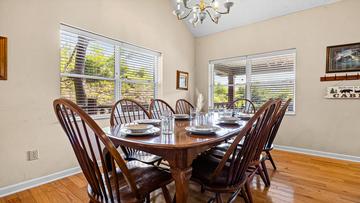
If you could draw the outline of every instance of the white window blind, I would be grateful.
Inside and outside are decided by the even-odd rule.
[[[156,98],[156,89],[157,83],[156,78],[157,68],[159,61],[160,53],[118,41],[67,26],[62,25],[60,32],[61,56],[60,70],[61,76],[60,83],[60,89],[61,97],[67,98],[75,102],[91,115],[96,116],[108,116],[114,102],[122,98],[130,98],[138,101],[146,106],[152,98]]]
[[[291,50],[280,51],[263,54],[255,55],[216,61],[211,61],[210,71],[213,76],[213,80],[210,85],[210,95],[214,106],[224,106],[219,103],[227,103],[239,98],[246,98],[252,101],[255,105],[257,109],[269,99],[272,98],[280,98],[284,100],[291,98],[292,100],[287,111],[295,114],[295,77],[296,55],[296,49]]]
[[[255,57],[250,59],[251,69],[250,94],[251,92],[250,98],[257,108],[259,107],[269,99],[272,98],[280,98],[285,100],[291,97],[292,101],[288,109],[289,112],[294,112],[294,104],[295,82],[295,52],[291,53],[274,53],[269,56],[263,56]]]

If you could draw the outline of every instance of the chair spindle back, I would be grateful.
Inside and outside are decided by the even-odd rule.
[[[146,109],[139,103],[137,101],[130,99],[121,99],[114,104],[112,108],[110,120],[110,124],[112,127],[116,125],[124,124],[133,122],[133,121],[141,119],[146,119],[150,118],[150,116]]]
[[[71,101],[66,99],[56,99],[53,104],[56,115],[71,144],[81,168],[91,188],[92,195],[106,202],[120,202],[119,179],[116,173],[116,165],[119,167],[127,183],[134,194],[139,198],[139,194],[133,178],[130,174],[125,162],[120,155],[110,140],[92,118],[87,114],[77,105]],[[106,164],[102,145],[109,152],[110,165]]]
[[[171,114],[175,114],[175,112],[171,106],[166,102],[164,100],[158,99],[153,99],[152,101],[151,99],[150,110],[150,114],[151,118],[158,119],[160,119],[162,115],[164,115],[165,112],[167,112]]]
[[[194,107],[191,103],[184,99],[179,99],[178,101],[177,99],[176,106],[176,113],[179,114],[190,114],[191,109],[194,109]]]
[[[276,115],[276,117],[272,127],[271,128],[268,138],[266,143],[265,148],[271,148],[274,140],[277,134],[279,128],[281,124],[288,107],[291,101],[291,99],[288,99],[285,103],[278,111]]]
[[[237,99],[232,102],[229,103],[227,107],[229,109],[233,109],[233,110],[237,109],[241,111],[242,113],[246,113],[248,114],[253,113],[253,115],[256,111],[255,104],[254,106],[253,102],[247,99],[239,98],[241,99]]]

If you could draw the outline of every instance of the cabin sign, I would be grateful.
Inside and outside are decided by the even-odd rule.
[[[326,94],[325,98],[334,99],[360,99],[360,86],[333,86],[327,88],[327,94]]]

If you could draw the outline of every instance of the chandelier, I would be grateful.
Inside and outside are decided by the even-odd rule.
[[[177,16],[178,20],[181,20],[189,18],[189,22],[195,27],[200,22],[201,24],[205,20],[208,15],[212,21],[217,24],[218,24],[220,18],[222,14],[227,14],[230,12],[230,8],[234,5],[234,3],[228,0],[227,0],[223,3],[223,7],[227,10],[223,11],[220,11],[219,6],[219,1],[217,0],[177,0],[176,8],[173,12],[174,15]]]

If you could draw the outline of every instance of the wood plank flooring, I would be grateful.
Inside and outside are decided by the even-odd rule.
[[[252,185],[252,191],[255,202],[290,202],[301,202],[308,203],[317,202],[338,203],[355,202],[360,203],[360,163],[349,162],[317,157],[282,151],[273,151],[273,155],[279,170],[273,171],[270,163],[267,163],[272,182],[271,188],[265,188],[260,179],[255,178]],[[79,174],[69,177],[11,195],[0,199],[0,203],[26,202],[33,203],[55,203],[78,202],[88,202],[87,192],[87,183],[82,174]],[[199,193],[199,187],[195,184],[190,184],[189,203],[206,202],[213,195],[207,192],[204,194]],[[152,202],[160,203],[164,202],[161,191],[157,191],[152,194]],[[172,183],[169,188],[173,195],[174,185]],[[237,202],[243,202],[239,196]],[[223,198],[226,199],[226,194]]]

